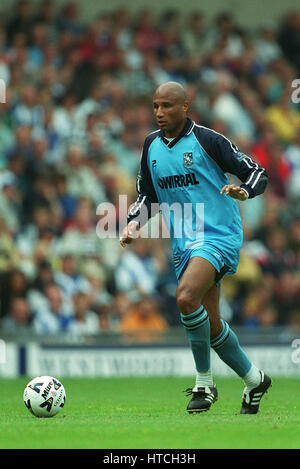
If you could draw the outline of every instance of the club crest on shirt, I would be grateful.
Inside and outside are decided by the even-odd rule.
[[[184,153],[183,156],[183,163],[185,167],[191,167],[193,164],[193,153],[189,152],[191,153]]]

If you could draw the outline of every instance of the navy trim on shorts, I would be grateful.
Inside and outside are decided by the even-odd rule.
[[[230,269],[230,267],[226,265],[224,265],[220,270],[219,272],[216,272],[215,281],[215,283],[218,283],[223,277]]]

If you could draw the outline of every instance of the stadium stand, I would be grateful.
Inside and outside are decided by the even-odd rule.
[[[154,14],[147,9],[137,14],[123,8],[99,14],[87,25],[80,20],[80,5],[71,2],[59,9],[53,0],[43,0],[35,10],[28,0],[17,1],[12,17],[0,19],[0,77],[7,83],[6,103],[0,104],[0,307],[1,333],[26,337],[31,334],[42,336],[63,332],[72,336],[98,334],[104,331],[133,331],[153,325],[159,331],[179,325],[179,316],[174,299],[176,281],[167,241],[142,239],[126,250],[121,249],[118,238],[99,239],[96,232],[98,203],[109,202],[118,207],[120,194],[126,194],[130,205],[136,198],[135,182],[143,139],[155,128],[151,101],[153,90],[164,81],[175,80],[185,85],[191,102],[189,115],[198,122],[224,134],[269,171],[269,185],[264,195],[240,204],[244,227],[244,241],[238,273],[224,280],[221,304],[222,315],[232,324],[249,328],[281,326],[300,327],[300,107],[292,98],[292,82],[300,73],[300,12],[292,12],[278,22],[263,21],[256,29],[242,27],[226,12],[220,12],[211,23],[200,10],[183,16],[175,10]]]

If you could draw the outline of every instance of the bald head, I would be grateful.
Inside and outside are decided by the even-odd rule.
[[[182,85],[176,82],[170,81],[159,86],[155,91],[153,99],[154,112],[158,126],[160,127],[166,137],[175,137],[180,134],[186,123],[186,115],[188,107],[188,103],[185,90]]]
[[[185,90],[181,84],[173,81],[169,81],[159,86],[156,90],[154,96],[171,96],[175,98],[178,102],[183,103],[187,101],[187,98]]]

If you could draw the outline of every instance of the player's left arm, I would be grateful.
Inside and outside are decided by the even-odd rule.
[[[256,162],[249,156],[240,151],[232,142],[220,134],[216,134],[214,145],[217,161],[223,171],[237,176],[242,182],[241,186],[234,184],[225,185],[221,190],[220,193],[225,194],[242,201],[248,198],[250,199],[264,192],[268,181],[268,176],[266,170]]]

